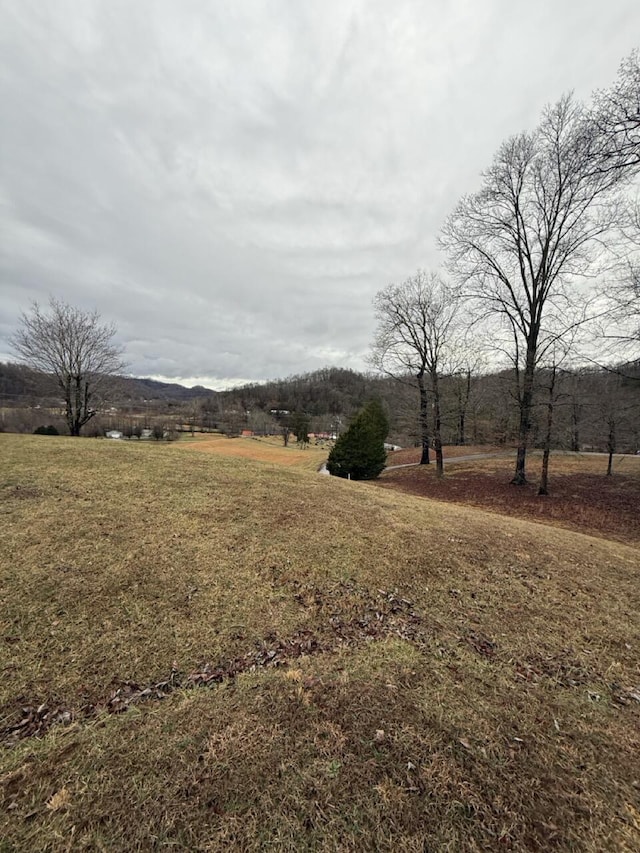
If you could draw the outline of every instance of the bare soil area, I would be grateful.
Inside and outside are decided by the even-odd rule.
[[[452,445],[443,447],[443,452],[445,459],[445,465],[447,459],[456,458],[473,455],[489,453],[503,453],[510,449],[503,446],[485,445],[466,445],[462,446]],[[387,458],[387,465],[391,466],[396,465],[419,463],[421,455],[421,448],[417,447],[411,448],[404,448],[398,451],[390,452]],[[431,458],[435,463],[435,453],[432,449],[431,454]]]
[[[460,462],[446,470],[445,477],[440,481],[435,475],[434,465],[386,471],[377,482],[379,486],[437,500],[478,507],[496,513],[560,526],[585,533],[628,543],[640,542],[640,461],[632,457],[617,458],[613,476],[605,476],[606,460],[605,456],[576,456],[557,456],[551,459],[550,496],[539,496],[537,479],[540,459],[534,456],[530,461],[531,483],[521,487],[511,485],[513,460],[503,458]],[[472,452],[485,452],[478,448]]]

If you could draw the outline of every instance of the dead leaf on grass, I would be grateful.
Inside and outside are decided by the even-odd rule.
[[[71,802],[71,797],[68,790],[65,786],[57,792],[47,801],[46,806],[50,811],[56,811],[68,807]]]

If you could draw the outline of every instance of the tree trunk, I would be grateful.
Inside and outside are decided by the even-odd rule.
[[[580,410],[579,405],[574,402],[572,406],[572,427],[571,446],[571,450],[578,453],[580,449],[579,432],[579,420]]]
[[[550,448],[545,446],[542,463],[541,476],[538,492],[538,495],[548,495],[548,472],[550,452]]]
[[[609,429],[607,446],[608,454],[608,462],[606,475],[611,477],[612,471],[613,455],[615,451],[616,441],[615,421],[611,420],[609,422]]]
[[[458,421],[458,434],[457,443],[462,446],[464,446],[466,442],[465,430],[466,420],[466,413],[470,397],[471,383],[471,372],[469,369],[466,374],[464,392],[458,395],[458,404],[459,408]]]
[[[441,434],[441,415],[438,377],[436,372],[432,371],[431,376],[433,404],[433,423],[434,445],[436,460],[436,473],[439,478],[444,477],[444,471],[442,445]]]
[[[515,472],[511,483],[515,485],[523,485],[527,484],[526,473],[526,458],[528,438],[531,426],[531,413],[532,409],[535,365],[535,350],[531,344],[527,350],[527,355],[523,380],[523,385],[519,399],[520,416],[518,438],[518,445]]]
[[[420,400],[420,435],[422,452],[421,454],[420,465],[430,464],[429,447],[430,449],[429,434],[428,401],[427,392],[424,381],[424,372],[418,372],[417,377]]]
[[[59,380],[59,385],[64,390],[66,411],[65,415],[70,435],[76,437],[80,435],[81,429],[96,413],[89,408],[90,397],[88,385],[85,383],[83,388],[83,376],[69,376]]]
[[[75,385],[74,390],[74,411],[73,409],[74,426],[77,431],[71,433],[74,435],[79,436],[82,423],[82,392],[80,380],[80,377],[74,377],[74,381]]]
[[[72,399],[72,391],[70,385],[65,388],[65,417],[70,435],[76,437],[80,436],[80,424],[77,418],[73,400]]]
[[[549,394],[547,406],[547,414],[541,475],[541,478],[538,491],[538,495],[548,495],[548,473],[551,443],[554,402],[554,390],[556,378],[556,369],[554,365],[552,370],[549,387],[548,388]]]

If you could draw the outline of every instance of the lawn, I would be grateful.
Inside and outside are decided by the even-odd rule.
[[[640,742],[640,559],[637,546],[379,487],[318,476],[312,469],[189,450],[186,445],[0,435],[1,656],[0,850],[450,850],[636,850],[640,848],[640,782],[637,759]]]

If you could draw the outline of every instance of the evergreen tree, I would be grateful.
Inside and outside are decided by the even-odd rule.
[[[310,419],[308,415],[299,410],[294,413],[292,420],[291,427],[298,443],[304,445],[309,443],[309,435]]]
[[[374,398],[368,402],[363,410],[367,415],[375,432],[384,443],[389,431],[389,421],[384,407],[379,398]]]
[[[327,463],[327,468],[332,475],[359,480],[376,479],[384,468],[386,461],[386,454],[384,443],[388,429],[388,422],[383,408],[379,401],[370,401],[354,418],[347,431],[340,436],[330,454]]]

